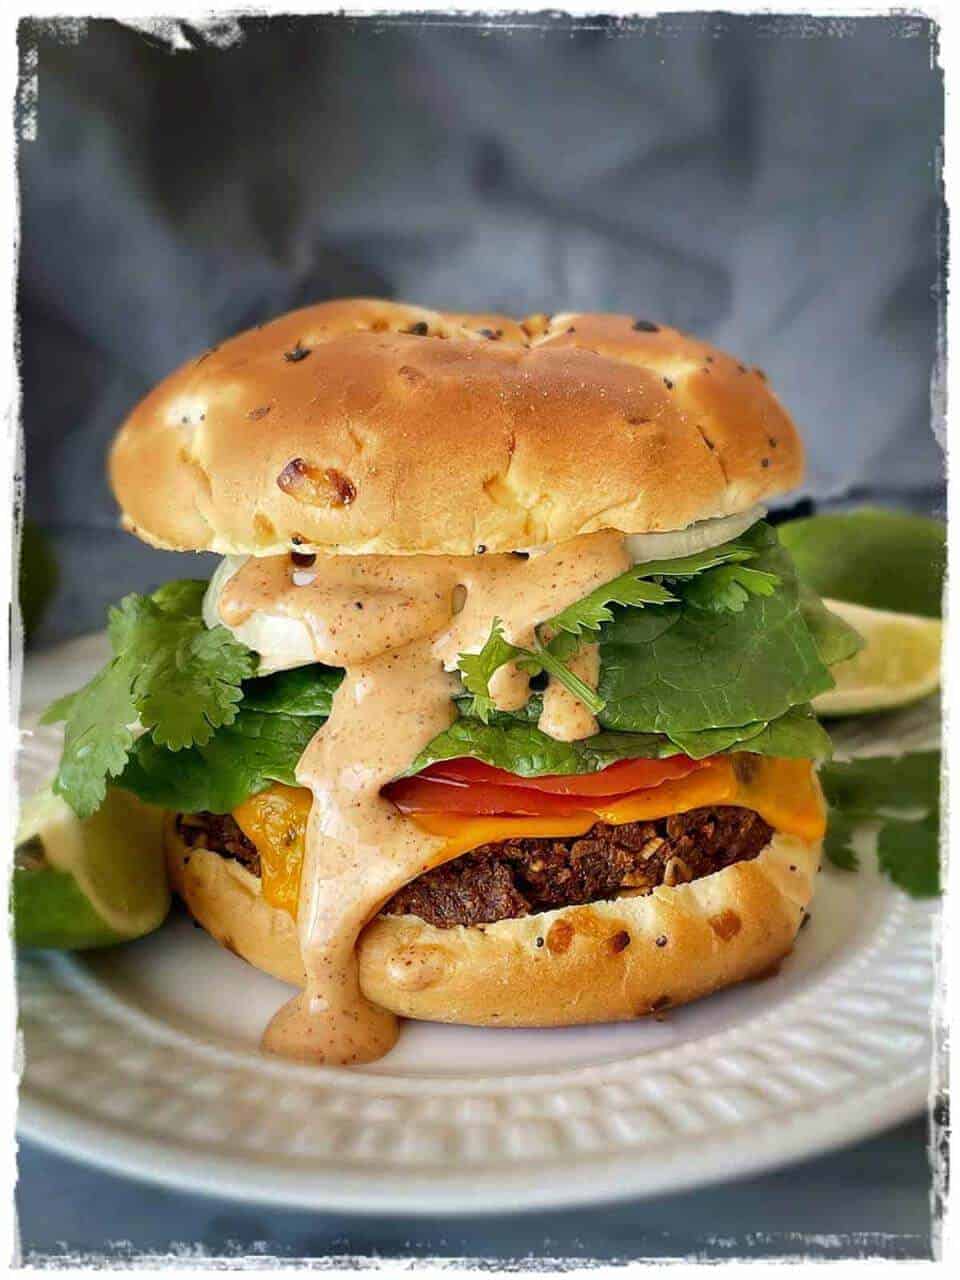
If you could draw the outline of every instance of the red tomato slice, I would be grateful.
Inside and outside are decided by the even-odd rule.
[[[665,781],[680,779],[709,763],[709,759],[695,761],[685,756],[678,755],[664,760],[640,759],[619,761],[596,773],[583,775],[546,775],[534,777],[521,777],[470,758],[459,758],[431,765],[417,776],[426,779],[519,788],[557,795],[601,797],[617,796],[633,791],[654,787]]]
[[[583,805],[578,806],[576,797],[567,797],[514,787],[430,778],[419,775],[396,780],[383,789],[383,794],[403,812],[451,812],[474,815],[488,815],[567,816],[585,811]]]

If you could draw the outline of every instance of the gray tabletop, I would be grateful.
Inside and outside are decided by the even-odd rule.
[[[18,1201],[24,1261],[35,1264],[65,1258],[96,1260],[200,1250],[205,1255],[234,1257],[253,1254],[318,1260],[347,1257],[473,1258],[504,1262],[522,1259],[630,1260],[642,1258],[831,1257],[931,1258],[932,1245],[926,1122],[919,1118],[856,1146],[765,1176],[680,1194],[582,1210],[471,1218],[350,1217],[339,1214],[293,1211],[185,1194],[97,1171],[25,1143],[21,1152]]]

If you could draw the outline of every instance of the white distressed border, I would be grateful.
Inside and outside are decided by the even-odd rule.
[[[2,224],[10,247],[4,267],[9,304],[3,311],[3,472],[16,518],[4,524],[0,549],[0,587],[8,604],[12,599],[12,569],[18,546],[17,477],[21,474],[15,304],[18,222],[14,109],[20,91],[21,138],[27,143],[37,123],[29,102],[37,95],[28,72],[21,92],[18,78],[15,24],[20,17],[51,18],[69,40],[82,38],[84,17],[115,17],[165,41],[176,54],[194,47],[181,19],[210,42],[225,48],[242,37],[234,19],[246,15],[342,13],[346,17],[395,14],[426,22],[435,14],[461,14],[470,22],[507,14],[519,25],[534,25],[549,6],[544,0],[523,0],[487,8],[477,3],[385,0],[375,5],[350,7],[300,0],[244,6],[177,3],[177,17],[159,17],[145,11],[141,3],[116,0],[106,5],[65,0],[31,3],[15,0],[3,10],[2,76],[9,123]],[[456,1269],[462,1274],[487,1276],[498,1268],[472,1259],[433,1261],[338,1258],[299,1261],[266,1255],[212,1257],[195,1250],[181,1254],[151,1255],[125,1262],[104,1256],[75,1258],[57,1266],[62,1275],[134,1267],[141,1273],[201,1274],[209,1270],[288,1270],[297,1265],[348,1277],[359,1269],[397,1273],[413,1270],[428,1276]],[[948,205],[958,184],[949,156],[958,111],[952,93],[960,7],[956,0],[930,0],[916,7],[821,3],[815,0],[765,4],[741,0],[722,0],[713,11],[738,14],[784,14],[836,18],[836,35],[842,38],[845,18],[871,15],[932,17],[940,26],[940,57],[946,76],[946,121],[943,177]],[[14,1140],[16,1065],[13,957],[8,931],[0,973],[0,1007],[6,1042],[13,1051],[0,1058],[0,1260],[18,1258],[12,1191],[16,1177]],[[951,573],[948,584],[944,704],[945,721],[944,834],[948,847],[960,821],[950,793],[953,751],[951,707],[956,696],[958,643],[951,626],[958,591]],[[11,849],[16,805],[13,768],[17,735],[14,710],[18,696],[22,658],[19,618],[15,616],[8,644],[13,659],[10,671],[3,663],[0,690],[9,709],[3,734],[8,776],[4,847]],[[950,874],[939,954],[938,1000],[934,1016],[943,1048],[936,1064],[934,1087],[946,1088],[950,1072],[944,1051],[955,1003],[949,923],[953,913],[955,874]],[[708,3],[680,0],[658,5],[637,0],[565,0],[563,14],[591,16],[600,13],[624,18],[712,11]],[[946,366],[946,333],[941,327],[938,365],[931,379],[932,421],[939,437],[946,437],[946,405],[955,398],[960,373]],[[525,1259],[511,1265],[510,1270],[534,1270],[543,1275],[585,1271],[592,1277],[623,1276],[623,1265],[592,1266],[580,1260]],[[941,1259],[955,1265],[959,1256],[953,1218],[946,1211],[940,1224]],[[949,563],[958,551],[958,502],[948,463]],[[896,1265],[900,1277],[928,1264],[847,1261],[844,1269]],[[812,1249],[835,1249],[843,1239],[811,1237],[802,1241]],[[851,1251],[869,1253],[871,1242],[850,1237]],[[682,1275],[701,1265],[696,1259],[675,1260]],[[777,1263],[750,1262],[753,1274],[770,1272]],[[637,1260],[626,1268],[634,1273],[655,1263]],[[955,319],[959,303],[949,298],[946,315]],[[943,1179],[942,1161],[935,1159],[935,1179]]]

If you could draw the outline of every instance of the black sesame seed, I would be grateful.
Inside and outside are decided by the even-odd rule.
[[[635,319],[632,326],[633,330],[640,332],[648,332],[650,333],[659,332],[659,326],[652,322],[640,319]]]
[[[544,945],[544,937],[536,937],[535,944],[538,948],[542,948]]]
[[[656,938],[655,943],[656,946],[661,948],[666,946],[668,940],[665,935],[661,935]]]
[[[359,610],[361,610],[365,607],[361,601],[356,601],[354,607]]]
[[[571,326],[566,331],[567,334],[574,334],[576,331],[575,327]]]
[[[763,469],[769,468],[770,464],[770,458],[763,458],[761,461],[761,465]]]
[[[673,381],[667,377],[663,378],[664,383],[668,390],[672,390],[674,386]]]
[[[304,347],[298,339],[294,347],[288,351],[283,351],[283,358],[286,362],[293,363],[297,363],[307,358],[311,354],[311,349]]]
[[[714,363],[714,357],[709,354],[705,356],[706,363],[710,364]]]
[[[486,544],[479,544],[476,548],[476,555],[482,555],[486,553],[487,549]]]
[[[429,331],[428,324],[422,320],[414,323],[407,329],[404,332],[410,335],[417,336],[427,336]]]
[[[296,566],[306,568],[312,566],[316,560],[316,554],[296,551],[291,551],[291,560]]]

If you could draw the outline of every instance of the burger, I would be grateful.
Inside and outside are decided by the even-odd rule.
[[[833,684],[829,667],[857,650],[858,637],[801,584],[763,505],[801,480],[803,451],[793,424],[759,370],[683,333],[635,316],[573,313],[525,318],[444,313],[380,300],[339,300],[292,312],[199,354],[155,388],[122,425],[111,451],[110,476],[126,529],[157,548],[222,556],[210,581],[176,580],[110,611],[111,661],[87,686],[49,710],[67,724],[56,788],[80,815],[95,811],[110,785],[163,808],[171,883],[196,921],[227,949],[296,989],[264,1030],[266,1051],[331,1065],[370,1061],[388,1052],[402,1017],[492,1027],[543,1027],[643,1018],[769,971],[790,951],[813,892],[825,823],[815,766],[830,750],[809,703]]]

